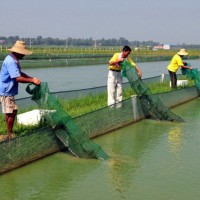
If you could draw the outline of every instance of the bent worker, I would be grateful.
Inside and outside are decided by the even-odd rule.
[[[188,55],[188,53],[184,50],[186,49],[180,49],[180,51],[175,54],[171,60],[169,65],[167,67],[169,74],[171,82],[171,85],[172,89],[176,89],[177,87],[177,77],[176,72],[178,71],[179,67],[187,68],[191,70],[192,70],[192,67],[185,65],[187,64],[182,61],[183,57]]]
[[[126,59],[130,62],[132,66],[136,68],[137,72],[141,79],[142,75],[142,73],[139,68],[133,61],[130,57],[131,49],[129,46],[124,46],[121,53],[115,53],[109,62],[109,69],[107,85],[108,98],[107,101],[108,106],[115,104],[118,107],[122,106],[118,103],[122,101],[122,87],[123,81],[122,72],[121,74],[122,67],[120,66],[120,62],[123,62],[125,58]]]
[[[13,129],[14,123],[17,113],[17,106],[15,102],[15,97],[18,93],[18,83],[32,83],[38,85],[39,85],[41,81],[37,78],[34,78],[28,75],[21,71],[21,67],[19,62],[25,55],[29,55],[33,53],[27,49],[25,45],[25,42],[21,41],[17,41],[11,49],[7,49],[10,51],[10,54],[6,56],[6,57],[3,62],[0,74],[0,92],[2,108],[2,113],[5,113],[5,118],[7,129],[7,138],[11,140],[14,136]]]

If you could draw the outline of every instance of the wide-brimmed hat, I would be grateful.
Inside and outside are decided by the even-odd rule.
[[[12,49],[8,49],[9,51],[14,52],[25,55],[29,55],[33,53],[27,49],[25,45],[25,42],[23,41],[16,41],[15,45],[12,47],[10,48]]]
[[[180,51],[176,53],[179,55],[180,55],[184,56],[189,54],[184,50],[186,49],[180,49]]]

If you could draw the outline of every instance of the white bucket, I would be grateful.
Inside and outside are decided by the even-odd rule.
[[[177,80],[177,86],[187,86],[188,84],[188,80]],[[170,88],[171,86],[171,80],[170,82]]]
[[[55,110],[44,110],[34,109],[34,110],[20,114],[17,115],[17,123],[25,125],[36,125],[41,121],[42,117],[43,116],[48,113],[51,112],[55,112]]]

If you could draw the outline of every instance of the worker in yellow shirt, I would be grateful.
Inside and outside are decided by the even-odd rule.
[[[170,62],[170,63],[167,68],[169,72],[171,82],[171,86],[173,89],[177,88],[177,79],[176,72],[178,71],[179,67],[187,68],[191,70],[193,68],[188,66],[187,67],[186,63],[184,63],[182,59],[183,59],[184,55],[185,56],[189,54],[184,50],[186,49],[180,49],[180,51],[175,54]]]
[[[137,71],[139,76],[142,77],[142,74],[139,68],[133,61],[129,56],[129,55],[131,52],[131,48],[128,46],[124,46],[122,52],[120,53],[115,53],[109,62],[109,69],[107,85],[108,99],[107,103],[108,105],[109,106],[114,104],[118,107],[122,106],[118,103],[122,101],[122,87],[123,81],[122,74],[121,72],[122,68],[119,64],[119,63],[124,61],[124,59],[126,59],[131,63],[133,67],[135,67]]]

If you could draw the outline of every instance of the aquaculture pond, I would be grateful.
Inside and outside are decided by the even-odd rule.
[[[95,142],[101,145],[104,150],[112,157],[107,161],[81,159],[74,157],[65,152],[60,152],[0,176],[0,189],[1,193],[0,198],[2,200],[14,199],[15,200],[33,200],[37,199],[44,200],[61,200],[65,199],[84,200],[95,200],[99,199],[106,200],[120,200],[124,199],[135,200],[155,200],[159,199],[166,200],[198,200],[200,196],[200,186],[199,182],[200,174],[200,161],[199,157],[200,149],[200,109],[200,99],[198,98],[172,109],[173,112],[185,119],[185,123],[163,122],[146,119],[141,121],[109,133],[103,136],[94,139]]]
[[[34,68],[24,69],[22,68],[24,72],[34,77],[38,77],[44,82],[48,82],[49,87],[51,92],[65,91],[72,90],[77,90],[96,87],[103,86],[107,85],[108,68],[108,64],[102,65],[79,66],[69,67],[65,67],[45,68]],[[167,67],[170,61],[158,61],[156,62],[141,62],[137,63],[141,70],[143,75],[142,78],[147,78],[156,76],[160,76],[162,74],[168,74]],[[27,84],[20,84],[19,93],[16,97],[17,99],[29,96],[27,92],[26,94],[25,88]],[[200,71],[200,59],[195,60],[188,60],[187,62],[191,63],[194,68],[198,68]],[[125,77],[123,82],[129,82]],[[181,73],[180,69],[177,73]]]

